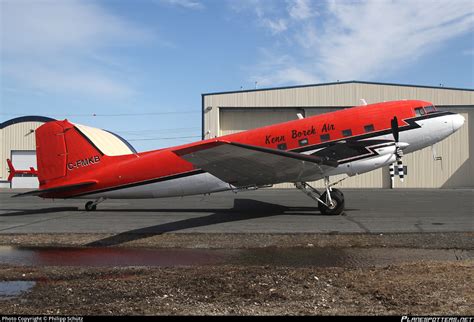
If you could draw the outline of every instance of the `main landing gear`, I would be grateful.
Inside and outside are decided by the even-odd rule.
[[[88,211],[95,211],[97,209],[97,205],[105,200],[106,199],[102,197],[94,201],[88,201],[85,205],[85,210]]]
[[[322,215],[339,215],[343,213],[345,207],[344,194],[339,190],[331,187],[342,180],[332,184],[329,184],[329,179],[325,176],[325,192],[321,193],[316,189],[312,187],[306,182],[299,182],[295,183],[295,187],[299,189],[309,197],[318,202],[318,207]]]

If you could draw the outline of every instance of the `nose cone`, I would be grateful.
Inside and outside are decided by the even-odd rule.
[[[461,128],[465,121],[465,119],[462,115],[458,114],[454,115],[453,114],[452,121],[453,133],[457,131],[460,127]]]

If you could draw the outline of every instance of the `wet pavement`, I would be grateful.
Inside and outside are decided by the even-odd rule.
[[[133,266],[166,267],[215,265],[267,266],[294,267],[369,267],[414,262],[422,260],[451,261],[474,259],[474,250],[391,248],[336,248],[332,247],[278,248],[274,247],[253,249],[143,249],[121,248],[28,248],[4,246],[0,246],[0,264],[20,266],[63,266],[86,267],[126,267]]]

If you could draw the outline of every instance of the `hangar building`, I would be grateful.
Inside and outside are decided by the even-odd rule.
[[[202,94],[202,113],[203,138],[207,139],[280,122],[296,119],[298,112],[307,117],[359,105],[363,98],[368,104],[386,101],[408,99],[417,99],[431,102],[441,110],[447,110],[462,114],[466,121],[461,129],[443,141],[436,144],[435,149],[429,148],[404,156],[403,160],[408,172],[403,183],[396,179],[393,185],[390,179],[388,167],[352,177],[340,183],[341,188],[453,188],[474,187],[474,89],[466,89],[355,81],[273,88],[210,93]],[[289,184],[282,184],[277,187],[293,187]],[[315,183],[316,187],[321,187],[322,183]],[[331,181],[339,179],[331,177]]]
[[[38,188],[39,184],[37,177],[31,174],[18,174],[13,178],[12,182],[8,182],[9,168],[6,160],[10,158],[16,170],[28,170],[31,166],[37,170],[35,130],[46,122],[53,121],[55,119],[39,116],[25,116],[6,121],[0,124],[0,188]],[[118,135],[109,131],[105,131],[89,128],[86,126],[75,124],[80,127],[81,131],[85,131],[85,137],[91,131],[100,137],[100,144],[104,145],[103,150],[105,154],[114,155],[129,153],[138,153],[128,142]]]
[[[24,170],[33,167],[37,170],[36,161],[36,144],[34,131],[43,124],[52,120],[51,118],[38,116],[25,116],[16,118],[0,123],[0,188],[37,188],[39,184],[37,178],[31,175],[27,175],[14,177],[11,183],[7,181],[9,173],[6,159],[11,159],[15,169]]]

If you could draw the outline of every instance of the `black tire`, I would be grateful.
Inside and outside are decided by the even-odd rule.
[[[336,189],[332,189],[331,194],[331,198],[334,204],[334,207],[330,208],[320,202],[318,202],[318,206],[321,213],[321,214],[326,215],[338,215],[342,214],[345,208],[345,204],[344,197],[343,193],[340,190]],[[320,199],[324,201],[326,201],[326,197],[327,193],[325,192],[321,195]]]
[[[95,206],[93,201],[88,201],[85,205],[85,210],[88,211],[95,211],[97,209],[97,205],[96,204]]]

